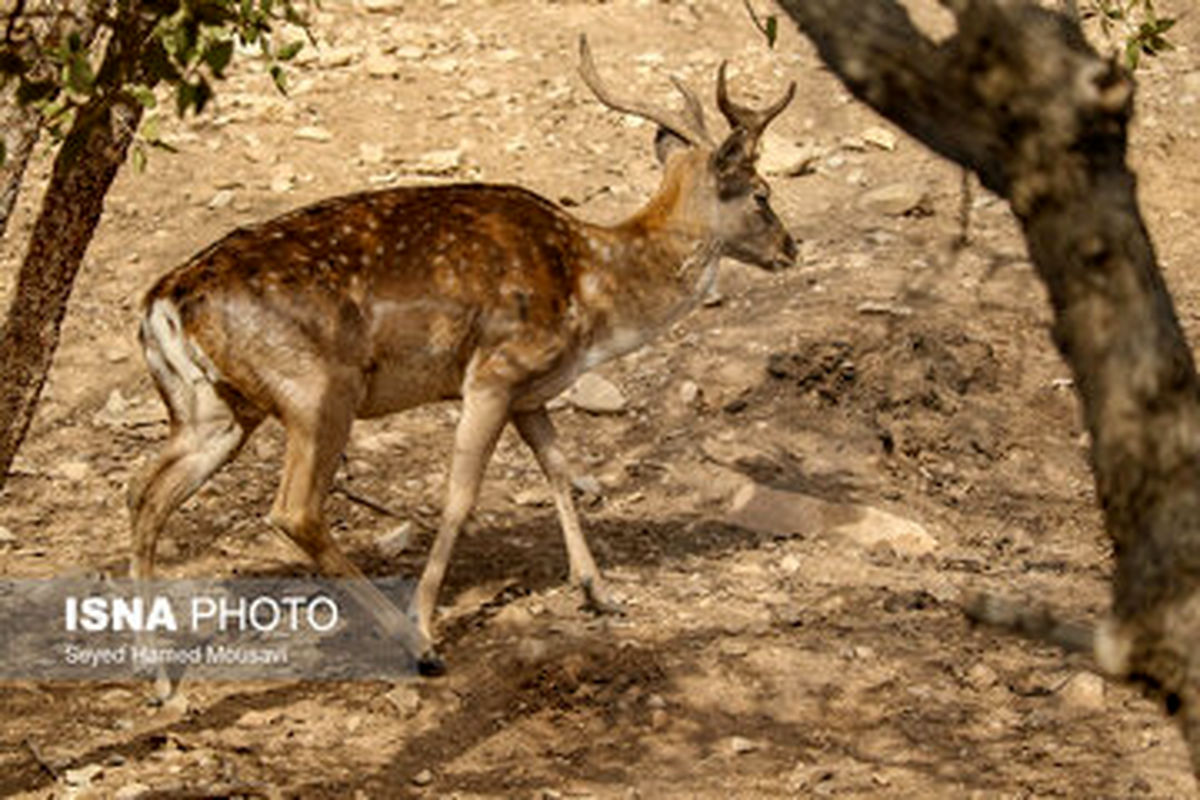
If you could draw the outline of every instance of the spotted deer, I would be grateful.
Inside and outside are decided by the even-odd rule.
[[[769,187],[754,167],[761,133],[792,99],[795,85],[764,111],[743,107],[728,98],[724,64],[717,73],[717,104],[732,130],[718,142],[708,131],[700,102],[681,82],[673,81],[685,100],[682,114],[615,94],[599,77],[584,36],[580,39],[580,73],[603,105],[657,124],[655,148],[663,169],[660,186],[643,208],[611,228],[579,220],[548,200],[517,186],[474,184],[400,187],[331,198],[226,236],[159,280],[145,298],[140,338],[149,370],[169,413],[170,435],[161,454],[130,492],[133,539],[132,577],[143,582],[152,576],[156,539],[168,516],[236,453],[265,417],[277,416],[287,432],[282,478],[268,520],[311,557],[323,575],[345,579],[355,599],[413,656],[422,674],[438,674],[445,668],[433,645],[433,610],[456,539],[475,502],[484,470],[504,425],[511,420],[550,483],[567,550],[571,579],[594,611],[617,611],[585,540],[572,500],[570,474],[545,405],[584,372],[641,346],[696,305],[712,285],[722,255],[773,270],[793,263],[796,246],[769,204]],[[322,507],[353,422],[453,398],[461,400],[442,518],[408,615],[393,605],[340,550],[328,532]]]

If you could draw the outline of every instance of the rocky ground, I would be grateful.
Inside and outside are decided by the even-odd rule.
[[[603,74],[649,97],[671,101],[670,73],[711,95],[716,64],[728,58],[733,92],[761,104],[796,79],[799,96],[773,129],[763,161],[781,217],[803,242],[798,266],[774,275],[729,263],[720,280],[721,298],[680,323],[651,348],[600,369],[602,381],[559,405],[554,416],[582,476],[588,537],[628,616],[597,619],[578,609],[548,492],[524,447],[506,432],[447,580],[441,624],[450,675],[412,683],[195,683],[169,708],[147,707],[145,685],[17,683],[3,687],[0,794],[27,797],[364,797],[1183,796],[1196,791],[1177,731],[1135,691],[1102,683],[1080,659],[969,627],[959,611],[963,595],[978,588],[1050,601],[1081,620],[1104,613],[1112,557],[1095,506],[1072,383],[1048,341],[1046,303],[1007,207],[976,188],[970,198],[971,245],[959,250],[961,175],[851,100],[787,24],[775,50],[766,48],[738,3],[710,0],[555,2],[324,0],[286,98],[246,59],[203,119],[161,122],[178,155],[153,154],[145,174],[126,169],[115,187],[77,288],[42,410],[0,501],[0,576],[126,571],[125,484],[165,434],[165,417],[142,366],[134,335],[140,296],[157,276],[225,232],[324,196],[397,183],[456,180],[519,182],[599,222],[628,215],[656,184],[650,127],[603,109],[575,76],[575,38],[587,31]],[[1181,46],[1139,70],[1139,109],[1131,146],[1144,211],[1183,321],[1194,337],[1200,317],[1197,210],[1200,21],[1185,0],[1161,1],[1160,13],[1183,15],[1171,37]],[[357,426],[340,481],[402,513],[403,523],[335,494],[327,505],[338,539],[370,575],[417,574],[439,509],[455,409],[447,404]],[[241,456],[174,516],[162,541],[161,571],[172,576],[305,573],[309,566],[263,524],[280,464],[280,429],[266,425]],[[0,296],[8,293],[37,199],[30,191],[0,250]],[[920,6],[922,20],[945,26],[935,8]]]

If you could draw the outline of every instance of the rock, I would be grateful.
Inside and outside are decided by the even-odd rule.
[[[370,13],[392,13],[402,11],[404,7],[404,0],[362,0],[362,6],[364,10]]]
[[[897,182],[868,190],[859,196],[857,203],[860,210],[886,216],[903,216],[923,209],[928,203],[928,194],[922,186],[909,182]]]
[[[809,495],[773,489],[748,481],[733,497],[728,517],[731,522],[748,529],[783,537],[820,533],[841,537],[867,550],[885,544],[900,556],[917,557],[931,552],[938,547],[937,541],[918,523],[870,506],[829,502]]]
[[[686,380],[680,385],[679,392],[680,401],[685,405],[689,406],[693,405],[698,399],[700,395],[700,388],[694,381]]]
[[[729,739],[730,750],[735,754],[741,755],[753,752],[759,749],[759,745],[755,742],[747,738],[739,736],[734,736]]]
[[[373,54],[366,59],[364,63],[364,67],[368,75],[375,78],[391,78],[396,76],[400,71],[400,64],[398,60],[391,56],[383,54]]]
[[[823,152],[811,145],[801,145],[776,133],[767,130],[762,139],[762,154],[758,163],[760,171],[765,175],[793,177],[812,173]]]
[[[99,764],[89,764],[78,768],[66,770],[63,774],[63,779],[69,786],[81,787],[89,785],[92,781],[103,773],[103,767]]]
[[[407,163],[408,168],[416,174],[431,175],[448,175],[453,173],[461,167],[463,159],[462,149],[450,149],[430,151],[420,155],[414,160]]]
[[[1072,676],[1057,694],[1062,702],[1080,711],[1093,712],[1104,711],[1106,704],[1106,691],[1105,680],[1100,676],[1090,672],[1079,672]]]
[[[511,630],[525,630],[532,624],[533,620],[532,614],[521,605],[511,604],[503,607],[496,615],[494,621],[498,627]]]
[[[886,151],[892,151],[896,150],[897,136],[885,128],[874,126],[863,131],[860,135],[861,140],[866,144],[875,146]]]
[[[360,54],[359,48],[346,46],[348,47],[336,47],[323,50],[317,55],[317,60],[321,67],[326,68],[336,68],[348,66],[356,60]]]
[[[414,717],[420,708],[421,700],[419,692],[413,687],[407,684],[398,684],[385,694],[385,698],[404,719]]]
[[[986,664],[982,662],[978,662],[969,669],[964,677],[968,686],[977,691],[983,691],[996,685],[999,681],[997,674]]]
[[[294,138],[302,140],[323,143],[332,141],[334,135],[328,130],[319,126],[303,126],[296,129],[293,133]]]
[[[17,536],[7,527],[0,525],[0,545],[11,544],[17,542]]]
[[[146,794],[150,793],[152,789],[149,785],[138,782],[132,782],[123,786],[112,795],[114,800],[136,800]]]
[[[405,60],[419,60],[425,57],[426,51],[423,46],[411,45],[402,45],[394,50],[392,54],[394,57]]]
[[[542,488],[525,488],[512,493],[511,500],[515,505],[525,507],[545,507],[550,505],[552,501],[547,492]]]
[[[912,316],[914,312],[912,308],[901,304],[887,302],[873,301],[865,301],[856,306],[856,312],[863,314],[872,315],[891,316],[899,318],[906,318]]]
[[[383,145],[372,143],[361,143],[359,146],[359,158],[364,164],[373,165],[377,165],[383,163],[385,159],[385,149]]]
[[[277,193],[284,193],[290,191],[293,187],[295,183],[297,175],[296,168],[292,164],[284,162],[278,165],[272,170],[269,187],[272,192]]]
[[[235,192],[231,189],[222,189],[213,196],[208,203],[207,207],[212,210],[217,210],[225,208],[232,204],[236,196]]]
[[[115,388],[109,394],[105,404],[93,417],[93,422],[103,427],[122,427],[126,425],[126,415],[129,409],[130,402],[124,397],[119,388]]]
[[[1182,88],[1184,93],[1200,95],[1200,70],[1187,73],[1182,79]]]
[[[375,546],[380,555],[389,559],[397,557],[407,549],[411,541],[414,526],[412,522],[406,520],[388,531],[376,539]]]
[[[413,784],[420,787],[427,786],[433,782],[434,778],[433,773],[428,769],[423,769],[413,776],[411,780]]]
[[[585,474],[574,476],[571,481],[572,486],[575,490],[583,494],[598,497],[604,494],[603,487],[595,477],[589,474]]]
[[[609,413],[613,414],[622,412],[626,406],[626,400],[620,389],[606,378],[594,373],[584,373],[566,393],[566,399],[572,405],[582,410],[598,414]]]
[[[87,462],[78,460],[71,460],[62,463],[58,466],[57,473],[65,479],[74,482],[79,482],[85,480],[91,473],[91,467]]]

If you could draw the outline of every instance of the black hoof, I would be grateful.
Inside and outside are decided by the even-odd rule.
[[[434,650],[430,650],[418,657],[417,664],[417,668],[418,674],[424,677],[436,677],[443,676],[446,672],[446,664],[442,657]]]

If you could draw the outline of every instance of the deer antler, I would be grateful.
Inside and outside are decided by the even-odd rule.
[[[599,76],[592,58],[586,35],[580,35],[580,74],[587,85],[602,103],[612,109],[641,117],[655,123],[693,145],[711,144],[712,140],[705,126],[701,104],[692,92],[677,79],[672,78],[672,82],[684,98],[687,111],[686,116],[627,98],[619,99],[615,97]]]
[[[722,62],[718,70],[717,83],[717,97],[718,107],[733,129],[745,129],[756,139],[771,121],[782,112],[794,97],[796,86],[795,82],[791,83],[783,96],[774,104],[761,111],[742,106],[730,100],[727,90],[726,75],[727,62]]]

